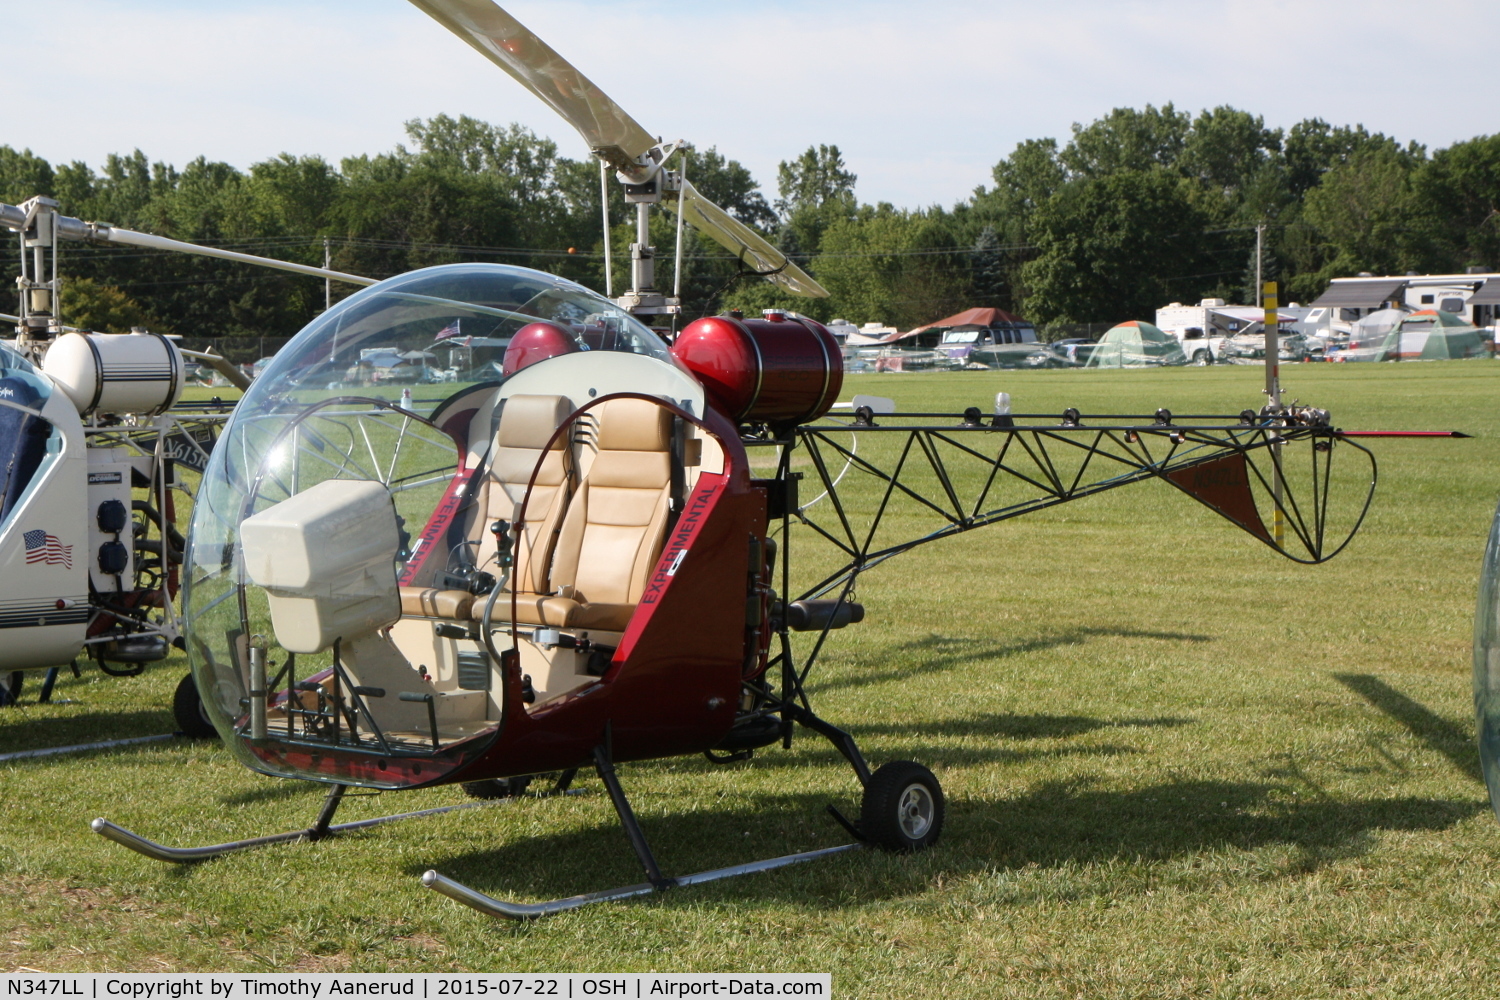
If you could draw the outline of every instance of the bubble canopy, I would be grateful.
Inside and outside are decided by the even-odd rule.
[[[196,502],[188,550],[184,603],[189,656],[205,709],[229,747],[249,766],[266,773],[391,788],[426,783],[482,751],[487,729],[449,725],[454,748],[426,743],[424,706],[396,703],[427,680],[428,664],[412,661],[420,676],[386,695],[355,697],[353,676],[340,677],[337,648],[294,654],[277,646],[271,595],[247,576],[242,521],[331,480],[378,482],[389,492],[396,517],[390,578],[402,576],[418,535],[463,478],[467,457],[462,443],[440,427],[454,403],[501,381],[501,361],[513,333],[544,320],[575,339],[581,352],[614,351],[668,361],[668,348],[651,330],[607,299],[575,283],[529,269],[495,264],[457,264],[411,272],[365,288],[321,315],[280,351],[248,389],[215,447]],[[347,754],[324,755],[306,743],[369,749],[368,762],[349,764]],[[369,671],[382,653],[360,652]],[[270,704],[267,712],[249,708],[258,700]]]
[[[514,332],[539,320],[549,321],[573,336],[581,349],[622,351],[665,359],[669,350],[655,333],[610,301],[580,285],[542,272],[497,264],[459,264],[429,268],[398,276],[358,292],[312,322],[274,359],[241,404],[254,406],[263,393],[282,394],[296,390],[438,381],[481,381],[500,377],[500,357]]]
[[[1493,809],[1500,817],[1500,510],[1497,510],[1482,562],[1476,615],[1473,663],[1473,686],[1478,729],[1478,743],[1483,774]]]

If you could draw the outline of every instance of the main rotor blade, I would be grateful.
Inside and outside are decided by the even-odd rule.
[[[414,4],[488,58],[551,107],[580,133],[593,152],[619,171],[630,174],[640,171],[638,159],[656,144],[656,140],[593,83],[532,32],[490,0],[410,0]]]
[[[793,294],[811,297],[828,297],[829,293],[810,276],[794,264],[753,229],[737,220],[717,205],[706,198],[684,178],[677,206],[685,221],[734,253],[744,265],[762,273],[764,277]]]
[[[203,246],[101,224],[90,224],[94,231],[90,234],[93,238],[133,246],[179,252],[253,264],[309,276],[327,278],[338,281],[366,286],[375,284],[381,280],[287,261]]]
[[[57,237],[62,240],[77,241],[99,240],[141,247],[187,253],[252,264],[315,277],[320,277],[360,285],[372,285],[381,280],[297,263],[198,245],[129,230],[103,223],[89,222],[75,218],[59,215],[54,218]],[[31,219],[22,207],[0,203],[0,227],[20,232],[31,226]]]

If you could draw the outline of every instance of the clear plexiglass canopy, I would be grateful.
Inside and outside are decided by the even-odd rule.
[[[391,495],[401,536],[392,573],[399,577],[413,544],[452,485],[465,458],[459,443],[429,418],[444,412],[444,402],[502,380],[501,359],[513,333],[540,320],[572,337],[580,351],[617,351],[667,360],[667,346],[651,330],[608,300],[572,282],[524,268],[487,264],[438,266],[392,278],[352,295],[307,326],[267,364],[240,402],[211,456],[196,503],[188,549],[184,604],[189,653],[204,705],[225,741],[247,765],[267,773],[309,775],[306,760],[293,767],[257,750],[249,736],[251,673],[247,666],[252,637],[269,638],[267,685],[286,690],[283,715],[298,714],[293,686],[333,669],[332,651],[293,656],[275,648],[267,594],[247,577],[239,541],[242,520],[328,480],[379,481]],[[416,779],[392,777],[363,783],[393,786]]]
[[[1497,511],[1482,563],[1476,617],[1473,668],[1474,693],[1478,731],[1478,742],[1483,773],[1493,807],[1500,818],[1500,510]]]

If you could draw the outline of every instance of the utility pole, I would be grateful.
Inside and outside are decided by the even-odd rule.
[[[1255,289],[1263,289],[1263,236],[1265,228],[1264,224],[1256,225],[1256,270]]]
[[[324,270],[331,270],[331,255],[330,240],[327,236],[323,238],[324,258]],[[325,276],[325,311],[331,307],[331,279]]]
[[[1279,308],[1277,282],[1265,282],[1261,287],[1265,336],[1264,343],[1266,382],[1265,392],[1269,400],[1268,407],[1274,429],[1284,425],[1281,412],[1279,374]],[[1272,535],[1278,548],[1282,546],[1284,534],[1284,520],[1282,508],[1282,486],[1280,433],[1272,429],[1272,489],[1274,504]]]

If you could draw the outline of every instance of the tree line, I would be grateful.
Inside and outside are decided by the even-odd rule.
[[[687,232],[683,275],[684,321],[726,309],[792,308],[822,320],[880,321],[906,329],[972,306],[998,306],[1045,325],[1150,318],[1161,304],[1209,297],[1254,302],[1257,227],[1263,227],[1263,277],[1283,283],[1283,300],[1310,301],[1337,275],[1452,271],[1500,265],[1500,135],[1482,136],[1433,151],[1367,129],[1307,119],[1283,131],[1240,109],[1221,107],[1192,114],[1167,106],[1116,110],[1058,139],[1025,140],[993,168],[992,181],[956,205],[907,209],[858,199],[856,177],[836,145],[818,145],[779,166],[773,200],[743,165],[711,148],[692,152],[685,169],[694,185],[740,220],[758,228],[831,291],[820,301],[785,296],[712,242]],[[181,239],[317,265],[377,277],[455,261],[501,261],[545,270],[603,290],[604,262],[597,165],[560,156],[555,143],[524,128],[443,116],[406,123],[408,142],[389,152],[330,161],[282,154],[242,170],[200,158],[180,168],[135,153],[110,156],[98,171],[81,162],[54,165],[28,151],[0,144],[0,201],[14,204],[39,193],[59,200],[63,213]],[[204,258],[118,248],[69,245],[63,251],[65,321],[100,330],[142,325],[188,336],[287,336],[324,308],[323,281]],[[611,184],[611,238],[616,292],[627,286],[633,218]],[[659,284],[671,286],[675,214],[653,213]],[[18,269],[12,242],[0,258],[11,275]],[[356,289],[334,284],[335,299]]]

